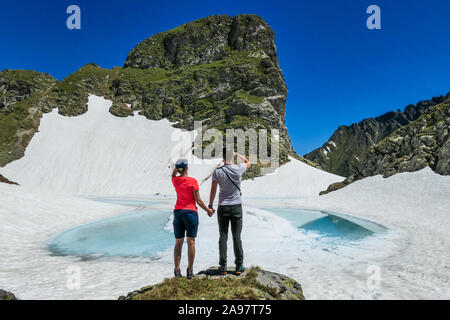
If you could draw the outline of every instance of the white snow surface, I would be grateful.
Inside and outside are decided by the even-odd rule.
[[[378,176],[370,177],[357,181],[342,189],[323,196],[284,201],[285,205],[289,206],[333,211],[365,218],[384,225],[395,231],[398,236],[391,244],[396,248],[389,254],[384,254],[335,269],[325,265],[320,267],[315,273],[304,275],[302,282],[305,292],[312,294],[308,298],[406,299],[450,299],[450,177],[436,174],[428,167],[417,172],[397,174],[387,179]],[[380,288],[369,290],[366,283],[377,267],[381,278]],[[385,248],[381,247],[377,249],[381,254]]]
[[[246,254],[246,263],[291,276],[302,284],[306,299],[450,299],[450,236],[450,177],[437,175],[428,168],[417,172],[397,174],[387,179],[377,176],[363,179],[335,192],[319,197],[317,193],[341,178],[310,167],[292,158],[289,163],[279,168],[275,173],[244,182],[242,186],[244,197],[244,222],[243,241]],[[88,113],[72,118],[63,117],[54,112],[44,115],[39,131],[31,141],[24,157],[1,169],[0,173],[22,186],[0,184],[0,288],[11,291],[23,299],[115,299],[119,296],[172,275],[171,248],[157,261],[141,258],[104,258],[85,260],[70,256],[52,256],[45,245],[52,236],[67,229],[137,209],[129,207],[96,202],[76,195],[147,198],[157,192],[168,195],[157,197],[164,204],[158,205],[170,210],[175,201],[170,181],[171,150],[176,143],[170,137],[175,130],[166,120],[150,121],[143,117],[115,118],[108,113],[109,101],[90,95]],[[301,233],[286,220],[272,213],[270,207],[287,207],[326,210],[372,220],[389,228],[389,232],[355,246],[328,252],[316,247],[308,234]],[[200,209],[200,226],[197,241],[196,270],[216,264],[218,232],[216,218],[208,218]],[[211,160],[202,165],[192,166],[191,175],[201,180],[207,177],[218,161]],[[80,287],[70,285],[78,271],[81,277]],[[182,143],[180,148],[187,154],[190,144]],[[201,187],[203,194],[207,194],[209,183]],[[234,260],[229,240],[229,257]],[[186,258],[184,250],[182,261],[184,267]]]
[[[216,167],[218,160],[202,160],[191,156],[191,140],[195,133],[173,128],[168,120],[152,121],[138,115],[124,118],[114,116],[108,112],[112,102],[96,96],[89,95],[88,112],[76,117],[66,117],[58,114],[57,109],[43,116],[39,129],[26,149],[25,156],[1,169],[2,174],[11,180],[27,186],[39,186],[43,188],[71,194],[86,195],[111,195],[122,194],[145,195],[159,193],[172,194],[173,188],[170,178],[174,161],[180,157],[191,159],[190,175],[201,181]]]
[[[108,112],[112,102],[100,97],[89,95],[88,112],[77,117],[65,117],[58,114],[57,110],[45,115],[41,121],[40,127],[27,148],[24,157],[7,165],[0,172],[11,180],[27,186],[35,186],[63,193],[90,196],[139,195],[149,196],[156,193],[170,195],[174,193],[170,178],[174,162],[180,157],[188,158],[190,162],[189,175],[195,177],[201,183],[209,176],[220,161],[219,159],[203,160],[191,155],[192,140],[196,133],[173,128],[168,120],[153,121],[139,115],[123,118],[114,116]],[[263,178],[264,186],[267,190],[272,189],[272,196],[277,197],[285,195],[287,191],[294,196],[307,196],[316,195],[330,184],[344,178],[317,169],[290,157],[291,162],[277,169],[277,174],[270,174]],[[252,185],[262,183],[260,178],[258,182],[252,181],[246,182],[249,186],[248,195],[258,195]],[[282,187],[275,189],[271,186],[281,178],[284,179],[290,177]],[[202,195],[207,196],[209,190],[202,188]]]
[[[335,182],[342,181],[342,177],[320,170],[310,166],[299,160],[289,157],[290,161],[286,164],[281,166],[274,172],[258,178],[250,180],[244,180],[242,183],[243,194],[247,197],[269,197],[273,198],[288,197],[306,197],[318,195],[320,191],[326,190],[329,185]]]

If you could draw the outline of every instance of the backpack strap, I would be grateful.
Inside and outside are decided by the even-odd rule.
[[[239,190],[240,196],[242,196],[242,194],[241,190],[231,178],[228,174],[223,168],[223,166],[222,166],[220,167],[219,167],[225,174],[235,187]]]

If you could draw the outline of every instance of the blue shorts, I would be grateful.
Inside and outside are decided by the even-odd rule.
[[[176,239],[184,238],[186,233],[186,237],[191,237],[195,238],[197,235],[198,227],[199,223],[198,214],[196,211],[190,210],[174,210],[173,228]]]

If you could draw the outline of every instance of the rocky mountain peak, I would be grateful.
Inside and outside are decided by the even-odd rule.
[[[274,38],[275,34],[268,24],[259,16],[242,14],[235,17],[227,15],[218,15],[206,17],[180,26],[171,30],[154,35],[141,42],[131,51],[126,60],[124,67],[131,67],[144,69],[153,68],[173,69],[185,66],[192,66],[210,63],[223,59],[232,55],[233,51],[237,51],[255,55],[267,56],[278,66]]]
[[[285,124],[285,112],[287,89],[278,61],[274,39],[275,33],[260,16],[243,14],[235,17],[224,15],[211,16],[182,25],[174,29],[156,34],[142,41],[130,52],[123,67],[104,69],[93,63],[87,64],[61,81],[53,81],[44,86],[40,94],[23,96],[21,116],[15,127],[3,134],[3,148],[0,144],[0,167],[22,156],[26,144],[17,139],[18,132],[25,121],[33,120],[33,125],[27,132],[25,143],[29,140],[37,129],[41,114],[56,108],[62,116],[79,116],[87,111],[88,94],[93,94],[107,98],[113,102],[110,112],[115,116],[124,117],[132,116],[136,113],[152,120],[168,119],[177,127],[193,131],[195,121],[201,121],[205,128],[215,128],[225,133],[227,129],[266,129],[270,136],[271,129],[278,129],[280,140],[279,151],[281,164],[287,162],[289,155],[298,157],[292,147]],[[8,121],[4,115],[0,114],[0,121]],[[255,175],[260,174],[259,167],[255,167]],[[0,102],[3,97],[0,91]]]

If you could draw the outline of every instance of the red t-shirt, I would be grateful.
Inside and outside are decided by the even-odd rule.
[[[179,177],[172,177],[172,182],[175,188],[177,195],[177,201],[175,206],[175,210],[192,210],[197,211],[196,202],[194,196],[193,191],[199,190],[198,182],[195,178],[189,177],[183,177],[177,176]]]

